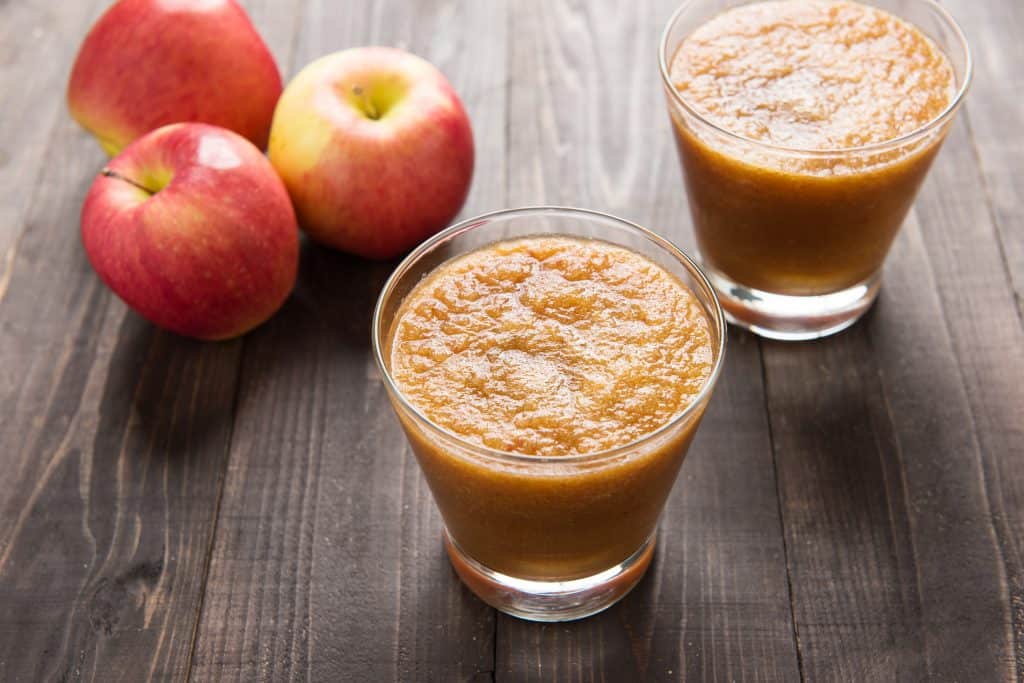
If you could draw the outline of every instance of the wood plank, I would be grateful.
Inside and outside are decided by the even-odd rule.
[[[2,300],[11,272],[18,237],[35,183],[52,183],[54,177],[43,164],[46,159],[44,152],[56,125],[67,116],[64,94],[71,63],[84,32],[106,4],[98,1],[70,3],[56,12],[47,0],[25,0],[21,2],[0,4],[0,88],[4,124],[0,129],[0,300]]]
[[[808,679],[881,680],[1014,680],[1015,674],[1006,571],[985,478],[982,441],[958,365],[960,361],[943,317],[955,313],[937,293],[944,277],[970,290],[971,280],[940,272],[929,260],[928,243],[937,239],[938,221],[949,219],[931,210],[928,195],[961,196],[972,191],[962,180],[976,171],[962,155],[965,143],[959,125],[940,158],[917,207],[930,223],[923,237],[918,215],[912,215],[888,260],[880,302],[862,323],[837,337],[809,345],[763,344],[768,393],[803,670]],[[948,167],[957,169],[958,186],[946,185]],[[996,424],[1005,437],[1017,428],[1011,421]]]
[[[47,177],[34,194],[12,268],[10,286],[0,306],[0,402],[5,408],[0,437],[0,603],[0,680],[141,680],[148,676],[181,678],[186,671],[230,427],[239,343],[202,345],[155,331],[108,292],[93,273],[80,246],[77,229],[80,202],[104,158],[97,145],[68,119],[60,123],[44,157]]]
[[[935,284],[945,312],[945,320],[957,357],[981,450],[985,485],[1008,582],[1017,675],[1024,678],[1024,468],[1024,349],[1024,328],[1015,313],[1024,314],[1024,195],[1019,178],[1024,142],[1019,134],[1009,134],[1024,122],[1024,106],[1015,88],[1024,85],[1024,46],[1018,38],[1024,26],[1024,7],[1019,3],[949,3],[967,32],[975,58],[976,75],[964,113],[964,125],[955,130],[917,204],[927,250],[935,272]]]
[[[493,667],[494,612],[462,587],[449,567],[440,542],[440,519],[374,369],[369,347],[370,310],[393,263],[373,264],[306,244],[297,292],[278,316],[247,341],[237,421],[192,675],[193,680],[490,680]],[[413,6],[395,1],[344,6],[324,1],[306,3],[292,71],[324,53],[365,43],[403,46],[434,62],[449,78],[463,98],[473,122],[477,148],[476,175],[464,216],[503,206],[505,189],[505,40],[503,4],[423,2]]]
[[[982,218],[982,226],[994,219],[999,246],[1014,286],[1018,314],[1024,319],[1024,187],[1020,181],[1021,161],[1024,157],[1024,137],[1019,133],[1024,119],[1024,98],[1019,97],[1024,87],[1024,43],[1019,39],[1024,31],[1024,4],[1015,1],[978,3],[967,0],[946,0],[946,5],[966,32],[974,60],[975,76],[966,100],[966,112],[962,112],[970,132],[971,151],[977,154],[982,177],[981,187],[993,219]]]
[[[945,324],[956,355],[959,374],[965,388],[970,409],[971,427],[978,439],[987,497],[1007,579],[1017,675],[1024,677],[1024,469],[1024,361],[1024,329],[1016,315],[1012,277],[1003,267],[992,208],[984,202],[984,184],[972,157],[966,127],[961,127],[954,135],[933,172],[933,183],[925,187],[917,204],[924,245],[934,270],[934,285],[943,307]],[[1018,221],[1016,233],[1024,224]]]
[[[628,597],[605,613],[580,622],[545,626],[499,616],[496,680],[565,681],[588,680],[795,680],[798,675],[767,419],[763,401],[762,372],[757,342],[746,333],[732,332],[721,382],[663,517],[659,549],[649,575]],[[683,188],[657,72],[656,49],[660,32],[675,4],[668,1],[631,3],[563,2],[515,4],[511,22],[509,157],[510,204],[558,203],[606,210],[647,225],[690,248],[692,241]]]

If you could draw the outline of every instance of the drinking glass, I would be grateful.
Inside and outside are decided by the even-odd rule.
[[[697,28],[725,10],[749,3],[735,0],[686,0],[668,21],[660,45],[660,70],[682,169],[701,264],[716,289],[728,320],[765,337],[793,340],[810,339],[833,334],[853,324],[873,304],[879,290],[883,262],[962,101],[971,77],[971,57],[963,32],[946,10],[931,0],[872,0],[871,4],[917,27],[947,55],[954,72],[957,90],[947,108],[917,130],[889,141],[844,149],[806,150],[765,143],[725,130],[701,115],[677,90],[670,75],[670,64],[681,42]]]
[[[489,213],[454,225],[422,244],[398,266],[379,296],[372,323],[373,352],[387,392],[444,520],[444,546],[459,577],[484,601],[508,614],[535,621],[560,621],[581,618],[603,610],[625,595],[641,579],[652,558],[657,522],[719,375],[725,348],[725,320],[711,284],[692,261],[673,244],[644,228],[603,213],[571,208],[535,207]],[[406,398],[390,373],[392,325],[403,299],[428,272],[447,260],[494,242],[521,237],[549,235],[601,240],[630,249],[664,268],[691,289],[707,316],[713,349],[713,368],[705,385],[687,409],[657,430],[631,443],[607,451],[571,456],[539,456],[493,450],[465,440],[429,419]]]

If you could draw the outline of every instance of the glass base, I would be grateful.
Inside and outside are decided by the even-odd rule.
[[[469,557],[458,547],[445,529],[443,537],[446,551],[458,576],[482,601],[505,613],[522,619],[539,622],[562,622],[584,618],[605,610],[626,595],[641,579],[649,566],[654,553],[655,539],[653,535],[630,557],[605,571],[587,577],[564,581],[551,581],[520,579],[491,570]]]
[[[877,274],[863,282],[841,291],[824,295],[793,296],[774,294],[755,289],[736,283],[703,263],[704,269],[718,295],[727,320],[731,323],[766,338],[791,341],[808,340],[824,337],[840,332],[855,323],[873,304],[880,288],[880,276]]]

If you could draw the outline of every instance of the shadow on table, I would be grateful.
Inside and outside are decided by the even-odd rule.
[[[370,349],[371,316],[378,294],[397,262],[374,262],[333,251],[303,239],[297,283],[290,297],[271,319],[242,338],[221,342],[200,342],[160,330],[132,312],[126,315],[120,329],[103,395],[103,423],[121,429],[131,420],[170,454],[201,449],[210,438],[224,438],[234,416],[240,382],[249,387],[278,379],[291,382],[302,378],[281,376],[310,370],[328,372],[334,363],[356,357],[363,364]]]
[[[891,508],[901,509],[905,503],[903,490],[899,483],[903,466],[889,397],[893,391],[907,391],[906,387],[887,386],[878,355],[894,353],[893,349],[875,348],[879,341],[871,329],[876,326],[900,324],[892,320],[887,321],[882,298],[852,327],[838,335],[811,342],[794,343],[762,341],[776,469],[779,476],[783,510],[792,512],[790,521],[827,534],[828,542],[838,547],[856,547],[867,533],[883,538],[891,533]],[[842,524],[826,524],[831,519],[843,519]]]
[[[592,678],[613,681],[652,680],[665,673],[660,667],[669,661],[669,668],[675,667],[679,653],[662,651],[668,641],[678,645],[678,638],[665,638],[665,629],[680,628],[679,615],[673,612],[673,623],[665,624],[666,610],[659,606],[659,572],[669,570],[662,566],[660,546],[656,545],[655,556],[650,569],[636,587],[619,602],[599,614],[581,620],[558,623],[540,623],[525,621],[499,613],[496,668],[516,679],[540,672],[541,680],[554,679],[554,672],[565,669],[578,670],[582,680]],[[660,630],[655,638],[656,626]]]
[[[327,333],[332,341],[342,345],[345,350],[368,351],[370,346],[370,328],[373,309],[385,281],[397,265],[398,261],[371,261],[336,251],[304,240],[301,254],[300,273],[296,287],[290,299],[271,323],[278,325],[300,325],[293,335]]]

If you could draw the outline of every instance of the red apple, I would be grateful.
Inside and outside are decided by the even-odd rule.
[[[379,47],[353,48],[326,56],[308,65],[287,85],[275,112],[268,151],[271,162],[287,185],[302,227],[318,242],[369,258],[386,259],[400,254],[450,223],[464,203],[472,176],[474,153],[471,125],[458,96],[443,75],[425,60],[398,49]]]
[[[82,237],[88,257],[102,280],[131,307],[155,324],[178,333],[202,339],[221,339],[240,335],[266,320],[279,308],[295,284],[298,256],[298,230],[295,215],[285,188],[264,155],[246,139],[225,129],[196,122],[165,126],[138,139],[112,160],[95,180],[85,200],[81,218]]]
[[[71,74],[67,95],[71,115],[86,129],[95,135],[109,155],[113,155],[134,139],[167,123],[197,121],[223,126],[242,135],[264,150],[275,106],[283,85],[275,61],[242,8],[233,0],[119,0],[96,22],[82,44]]]

